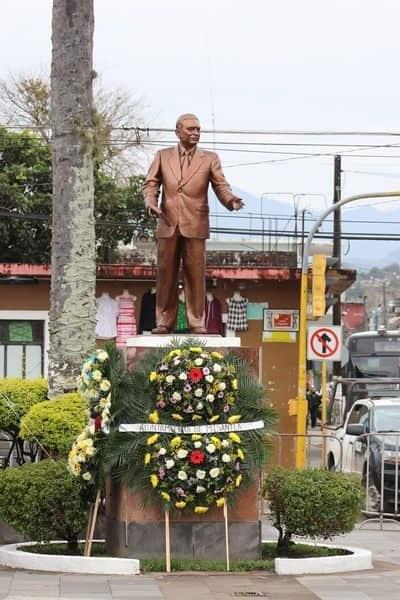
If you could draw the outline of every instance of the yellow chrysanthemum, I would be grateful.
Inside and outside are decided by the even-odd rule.
[[[236,478],[235,482],[235,486],[238,487],[239,487],[242,481],[242,476],[240,473]]]
[[[158,412],[159,411],[155,410],[149,414],[149,421],[155,424],[159,423],[159,417]]]
[[[221,497],[223,498],[218,498],[216,501],[216,503],[217,507],[221,508],[222,507],[225,505],[225,498]]]
[[[172,448],[176,448],[180,446],[182,442],[182,438],[179,436],[175,436],[170,442],[170,447]]]
[[[151,455],[150,452],[147,452],[145,455],[144,459],[144,463],[145,465],[149,464],[151,459]]]
[[[182,353],[183,352],[179,349],[175,349],[171,351],[167,356],[168,359],[176,356],[180,356]]]
[[[202,352],[202,348],[200,347],[191,347],[188,349],[192,352],[200,353]]]
[[[231,384],[233,389],[236,390],[238,389],[238,381],[236,378],[232,380]]]
[[[212,423],[216,422],[218,419],[219,421],[220,415],[215,415],[209,419],[209,422]]]
[[[179,501],[175,502],[175,504],[176,508],[181,509],[182,509],[186,506],[186,502],[184,501]]]
[[[151,373],[150,371],[149,378],[150,382],[154,382],[157,378],[157,373],[156,371],[152,371]]]
[[[221,448],[221,440],[216,436],[211,436],[211,440],[218,450],[219,449]]]
[[[161,494],[161,498],[162,496],[163,500],[169,502],[170,500],[170,495],[166,492],[162,491]]]
[[[193,442],[194,441],[198,441],[202,439],[202,435],[198,434],[192,434],[191,438]]]
[[[214,351],[210,353],[213,358],[222,359],[224,358],[222,354],[218,352]]]
[[[194,512],[197,514],[203,514],[207,512],[209,510],[208,507],[201,506],[197,506],[194,508]]]
[[[156,433],[147,438],[147,445],[152,445],[157,442],[159,435],[160,434]]]
[[[151,474],[150,477],[150,481],[153,488],[157,487],[158,483],[158,476],[155,474]]]
[[[180,415],[176,413],[174,413],[171,415],[173,419],[179,421],[183,421],[183,417]]]
[[[240,443],[241,441],[241,439],[239,435],[234,432],[230,432],[228,435],[228,436],[233,442]]]
[[[242,460],[244,460],[244,453],[239,447],[237,450],[237,456]]]
[[[202,420],[202,416],[198,415],[193,415],[192,417],[192,421],[197,421]]]
[[[228,423],[232,424],[237,423],[241,420],[241,415],[233,415],[228,418]]]

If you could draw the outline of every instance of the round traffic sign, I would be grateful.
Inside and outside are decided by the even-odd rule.
[[[313,332],[310,339],[310,347],[313,353],[317,356],[321,358],[328,359],[336,353],[338,349],[339,345],[339,339],[336,332],[328,327],[322,327]]]

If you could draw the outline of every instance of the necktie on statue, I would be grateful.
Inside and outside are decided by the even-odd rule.
[[[184,179],[187,173],[188,169],[190,165],[190,153],[186,152],[182,154],[181,159],[181,169],[182,179]]]

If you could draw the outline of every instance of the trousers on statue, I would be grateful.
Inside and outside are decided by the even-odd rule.
[[[187,319],[189,328],[204,327],[205,299],[205,239],[186,238],[181,235],[177,227],[172,237],[158,239],[158,268],[156,290],[156,315],[157,327],[162,326],[172,330],[176,321],[178,302],[178,281],[180,265],[182,262]]]

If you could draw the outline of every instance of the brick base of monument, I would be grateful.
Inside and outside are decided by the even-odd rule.
[[[143,505],[143,495],[133,492],[118,484],[112,483],[109,489],[109,496],[107,500],[106,542],[107,550],[111,555],[121,557],[150,558],[165,557],[165,522],[162,508],[149,504]],[[171,558],[226,559],[225,540],[225,527],[222,509],[214,507],[201,517],[189,512],[170,513]],[[261,520],[259,486],[255,483],[236,494],[233,506],[228,508],[230,559],[252,559],[260,558],[261,539]]]
[[[119,483],[111,482],[108,490],[106,504],[106,549],[111,555],[119,557],[150,558],[165,557],[165,518],[163,508],[148,501],[144,504],[144,496],[128,489]],[[213,507],[204,515],[196,515],[190,511],[171,511],[170,524],[171,558],[204,558],[226,560],[225,526],[222,508]],[[261,509],[260,488],[258,480],[236,493],[233,499],[233,506],[228,509],[230,559],[260,559],[261,545]],[[230,348],[217,345],[220,337],[216,336],[209,341],[208,346],[223,353],[233,351],[248,361],[257,377],[259,373],[259,348],[241,347]],[[129,370],[134,369],[136,362],[151,348],[136,347],[135,338],[130,338],[128,345],[127,361]]]

